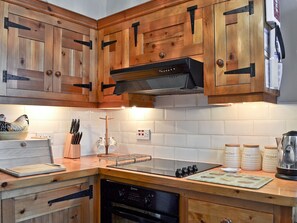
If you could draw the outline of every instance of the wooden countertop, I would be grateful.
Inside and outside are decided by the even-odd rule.
[[[111,162],[102,159],[99,161],[98,156],[93,156],[85,156],[78,159],[56,159],[54,163],[62,164],[66,167],[66,171],[48,174],[17,178],[1,172],[0,175],[0,191],[9,190],[54,182],[99,174],[104,178],[117,179],[128,183],[139,182],[143,185],[146,184],[150,186],[159,186],[184,193],[198,192],[234,198],[238,198],[246,200],[286,206],[297,206],[297,181],[291,181],[275,178],[273,173],[268,173],[260,171],[243,171],[241,172],[253,175],[268,176],[274,178],[271,182],[258,190],[207,183],[189,180],[182,178],[175,178],[135,172],[105,167]]]

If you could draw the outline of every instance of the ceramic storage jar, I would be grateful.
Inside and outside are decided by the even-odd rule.
[[[277,147],[267,146],[265,146],[263,154],[262,170],[268,172],[276,172],[276,168],[278,164],[278,152]]]
[[[261,153],[259,147],[259,145],[250,145],[244,144],[243,147],[241,163],[241,168],[244,170],[261,170]]]
[[[238,144],[225,144],[224,157],[224,166],[230,168],[240,168],[241,155],[240,150],[240,145]]]

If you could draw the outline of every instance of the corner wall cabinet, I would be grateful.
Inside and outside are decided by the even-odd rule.
[[[99,30],[99,41],[112,43],[98,57],[104,60],[99,63],[99,79],[103,80],[103,84],[114,84],[109,75],[110,70],[120,68],[185,57],[191,57],[204,63],[204,94],[208,96],[209,103],[222,103],[252,101],[261,101],[276,102],[279,91],[266,88],[265,83],[264,31],[265,23],[264,0],[191,0],[183,0],[163,1],[151,1],[100,20],[98,24]],[[113,89],[105,90],[101,97],[102,101],[108,94],[112,94]]]
[[[3,40],[7,42],[7,66],[1,70],[3,93],[6,96],[22,98],[29,98],[77,102],[97,102],[97,71],[96,67],[97,57],[97,46],[96,35],[97,31],[88,27],[48,15],[15,5],[1,2],[1,5],[4,9],[4,16],[0,19],[4,20]]]
[[[7,191],[2,191],[2,223],[10,223],[23,222],[21,223],[38,222],[54,223],[63,222],[92,223],[94,222],[93,209],[93,186],[88,178],[81,178],[67,181],[63,181],[46,185],[35,186]]]

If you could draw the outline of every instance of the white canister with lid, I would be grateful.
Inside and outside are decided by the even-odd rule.
[[[259,145],[255,145],[245,144],[244,143],[243,148],[241,160],[241,168],[244,170],[261,170],[262,165],[261,164],[262,159],[261,154],[259,147]]]
[[[262,170],[266,172],[276,172],[276,168],[278,164],[278,152],[277,147],[271,146],[265,146],[263,154]]]
[[[230,168],[240,168],[240,162],[241,158],[240,149],[240,145],[238,144],[225,144],[224,157],[224,166]]]

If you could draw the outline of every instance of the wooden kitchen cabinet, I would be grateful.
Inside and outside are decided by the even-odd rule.
[[[224,102],[264,101],[275,102],[278,91],[269,90],[265,86],[264,41],[264,0],[231,0],[214,5],[214,16],[213,20],[214,32],[213,36],[214,42],[214,48],[208,48],[214,55],[214,62],[210,60],[205,60],[206,73],[205,74],[205,94],[209,96],[209,103]]]
[[[95,222],[93,214],[94,203],[93,194],[93,177],[86,177],[71,180],[58,182],[49,184],[18,189],[2,192],[2,223],[13,223],[17,222],[28,223],[36,222],[57,223],[65,222],[86,223],[91,223]],[[83,196],[79,196],[82,192]],[[58,199],[62,199],[62,201],[56,200]]]
[[[103,108],[106,107],[108,108],[113,107],[130,107],[134,106],[147,107],[153,107],[153,96],[139,95],[136,94],[132,95],[126,93],[118,96],[113,94],[115,82],[113,80],[110,75],[110,70],[118,69],[126,67],[129,67],[129,29],[122,29],[121,24],[108,27],[99,31],[99,40],[101,41],[99,45],[99,62],[98,60],[99,68],[99,78],[101,85],[100,84],[101,89],[100,93],[99,102],[100,102],[99,107]]]
[[[2,85],[5,89],[3,93],[5,96],[40,99],[87,103],[88,102],[97,102],[97,35],[97,31],[88,27],[55,17],[41,13],[15,5],[6,3],[1,3],[4,8],[3,19],[6,25],[3,33],[7,35],[7,62],[6,70],[2,65],[2,71],[3,81]]]
[[[130,40],[129,48],[130,50],[130,66],[141,64],[145,64],[153,62],[158,62],[164,60],[174,59],[191,56],[202,55],[204,51],[203,38],[205,26],[203,17],[212,16],[204,13],[203,2],[199,1],[190,1],[162,9],[156,11],[135,19],[131,22],[129,30]]]
[[[251,210],[243,208],[235,207],[224,205],[203,201],[192,199],[188,199],[188,223],[201,222],[207,223],[218,222],[224,223],[237,222],[246,223],[250,222],[257,223],[268,223],[277,222],[273,220],[274,218],[273,213],[267,213],[260,211]]]

